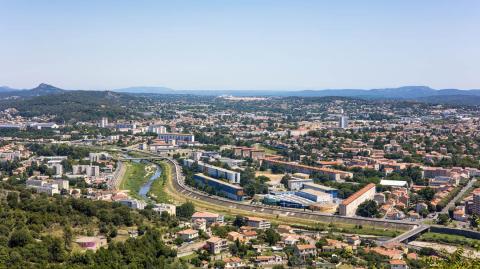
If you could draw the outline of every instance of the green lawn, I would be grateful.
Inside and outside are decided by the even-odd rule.
[[[171,167],[164,162],[157,162],[157,164],[161,166],[162,172],[161,176],[153,182],[149,192],[149,196],[154,200],[159,203],[169,203],[170,201],[168,195],[165,191],[165,185],[167,181],[171,176]]]
[[[418,240],[421,241],[433,242],[459,246],[475,248],[476,249],[480,247],[480,240],[477,240],[458,235],[448,234],[443,234],[437,233],[429,232],[420,236]]]
[[[138,193],[142,185],[144,185],[148,180],[152,173],[152,172],[147,173],[146,168],[149,164],[130,162],[125,164],[127,165],[125,174],[120,185],[120,189],[125,190],[129,190],[129,195],[137,199],[143,199]]]
[[[266,147],[258,143],[253,146],[258,149],[262,149],[266,151],[265,152],[266,154],[275,155],[277,154],[277,151],[276,150],[272,148]]]

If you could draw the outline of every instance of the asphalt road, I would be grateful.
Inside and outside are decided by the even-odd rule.
[[[465,185],[462,189],[447,205],[442,209],[441,213],[447,214],[449,208],[454,207],[455,202],[461,198],[469,188],[473,186],[477,179],[475,178],[474,178],[470,180],[467,185]],[[437,215],[438,217],[438,214]]]

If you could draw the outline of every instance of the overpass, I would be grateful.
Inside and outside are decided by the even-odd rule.
[[[137,161],[144,160],[163,160],[166,158],[164,157],[150,156],[146,157],[148,156],[144,157],[129,157],[119,158],[120,161],[132,161],[139,160]]]
[[[426,225],[420,225],[416,227],[399,235],[396,237],[384,242],[383,245],[385,245],[391,243],[407,243],[413,239],[417,238],[419,235],[430,230],[430,226]]]

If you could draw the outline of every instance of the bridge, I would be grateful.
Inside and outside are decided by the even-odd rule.
[[[410,230],[405,232],[394,238],[384,242],[383,245],[385,245],[391,243],[408,243],[411,239],[415,239],[417,237],[421,234],[429,230],[431,226],[425,225],[420,225]]]
[[[139,160],[137,161],[146,160],[164,160],[165,158],[166,157],[154,156],[147,156],[145,157],[129,157],[119,158],[119,160],[124,161],[132,161]]]

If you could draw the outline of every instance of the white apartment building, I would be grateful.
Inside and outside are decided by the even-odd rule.
[[[219,167],[204,163],[200,161],[197,162],[198,166],[199,170],[200,170],[204,173],[214,178],[220,179],[224,179],[228,180],[229,183],[235,184],[239,184],[240,182],[240,173]],[[183,163],[185,166],[190,167],[195,163],[195,161],[191,159],[185,159]]]

